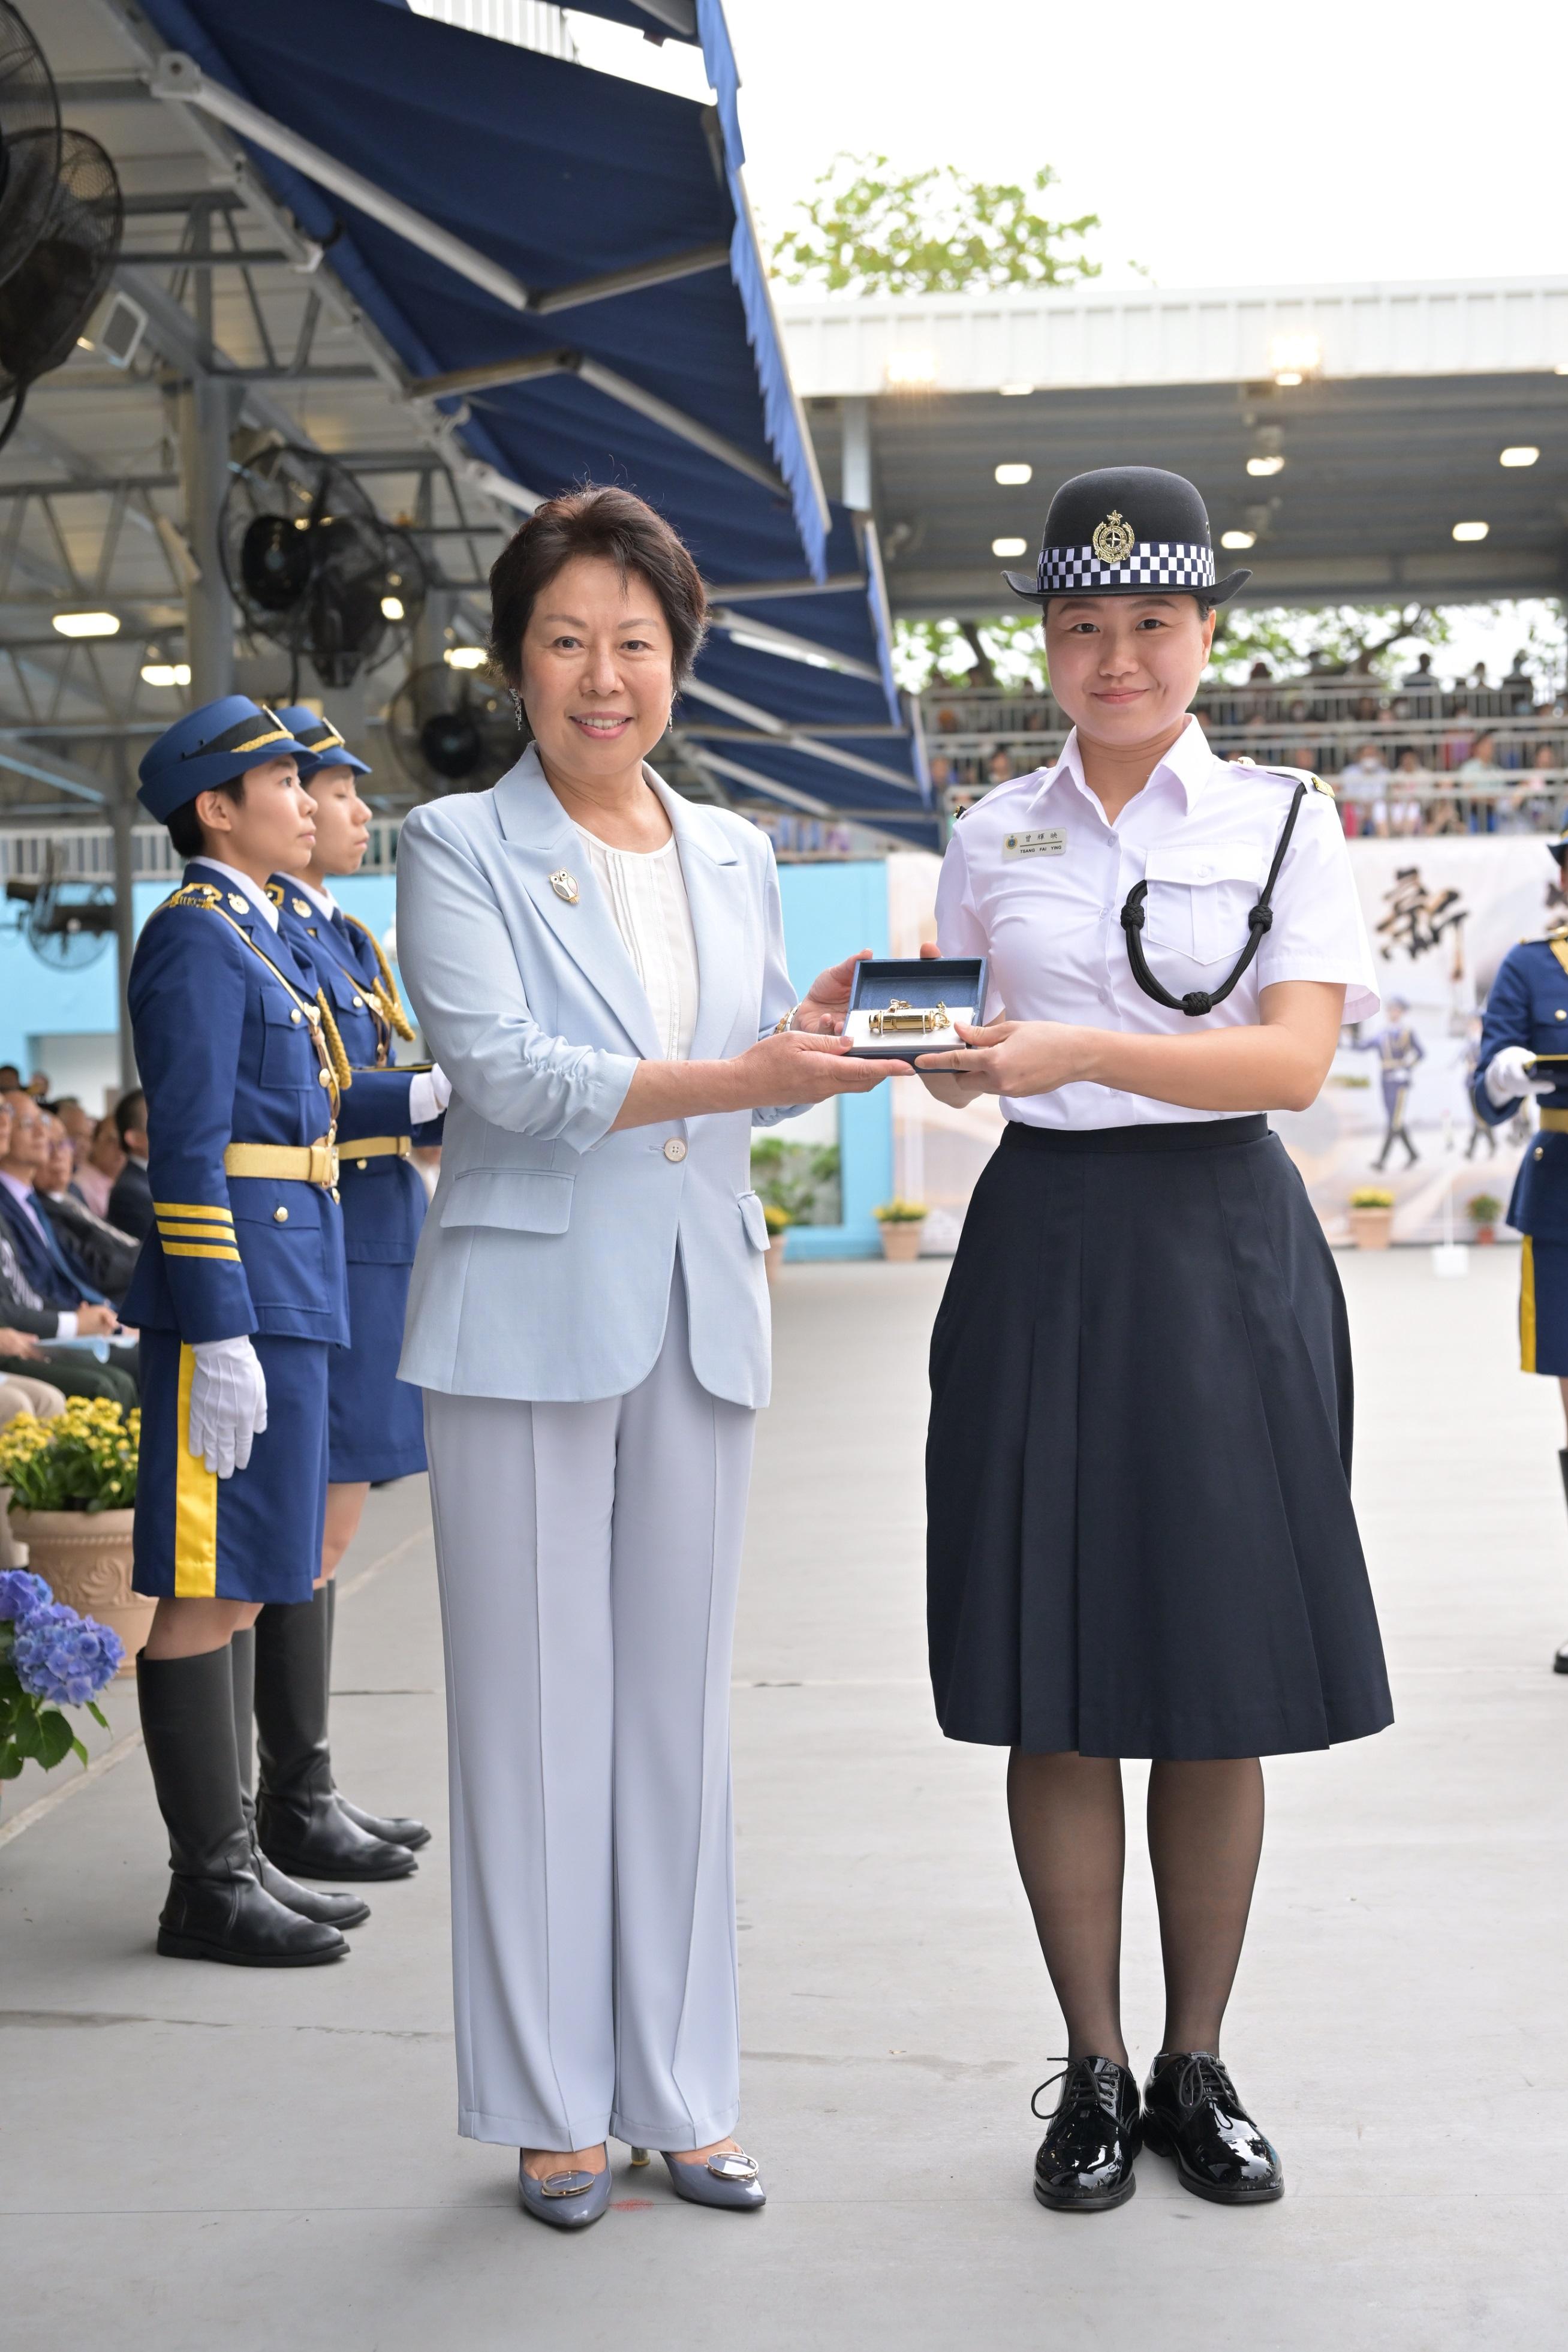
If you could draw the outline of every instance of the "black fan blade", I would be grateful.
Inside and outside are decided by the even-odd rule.
[[[63,131],[55,197],[46,227],[24,259],[0,287],[0,393],[31,382],[65,362],[106,287],[120,244],[124,209],[119,182],[110,157],[97,142],[78,131]]]

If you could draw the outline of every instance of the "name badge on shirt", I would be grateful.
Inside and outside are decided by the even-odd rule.
[[[1059,828],[1008,833],[1003,839],[1002,854],[1004,860],[1040,856],[1058,856],[1065,854],[1067,840],[1065,831]]]

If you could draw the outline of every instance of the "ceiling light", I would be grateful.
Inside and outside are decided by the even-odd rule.
[[[173,688],[189,686],[192,675],[188,663],[167,663],[160,661],[150,661],[142,666],[140,673],[142,682],[154,688]]]
[[[486,656],[482,647],[454,646],[445,649],[444,658],[449,666],[461,670],[475,670],[484,666]]]
[[[1520,468],[1531,467],[1539,461],[1540,448],[1528,445],[1506,446],[1500,454],[1500,462],[1504,467]]]
[[[1486,540],[1490,527],[1485,520],[1467,520],[1457,522],[1452,528],[1452,537],[1457,542],[1475,542]]]
[[[1285,460],[1282,455],[1276,452],[1249,457],[1246,462],[1246,470],[1249,476],[1260,478],[1272,477],[1283,469]]]
[[[401,599],[394,595],[389,594],[381,599],[381,611],[383,617],[391,622],[397,622],[404,619],[404,607]]]
[[[998,386],[998,396],[1009,397],[1030,396],[1035,388],[1031,382],[1018,381],[1006,383]]]
[[[1238,529],[1224,531],[1221,536],[1221,547],[1228,550],[1243,550],[1251,548],[1256,542],[1257,534],[1250,530]]]
[[[121,623],[117,615],[105,612],[59,613],[52,616],[52,625],[61,635],[70,638],[90,638],[108,637],[118,634]]]
[[[1299,385],[1307,374],[1316,371],[1322,364],[1321,341],[1315,334],[1299,332],[1277,335],[1271,339],[1270,349],[1271,372],[1277,385],[1287,386]]]
[[[1006,559],[1020,558],[1026,554],[1028,547],[1027,540],[1015,537],[998,537],[991,543],[991,551],[994,556]]]
[[[995,467],[995,480],[1000,486],[1021,486],[1030,483],[1032,478],[1032,466],[1027,463],[1001,463]]]
[[[938,366],[936,355],[929,352],[908,351],[891,354],[884,365],[884,380],[889,389],[919,389],[933,386],[937,381]]]

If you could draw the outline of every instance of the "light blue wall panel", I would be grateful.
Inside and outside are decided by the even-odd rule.
[[[886,867],[881,860],[783,865],[779,876],[789,971],[797,993],[803,995],[819,971],[865,947],[881,958],[889,953]],[[893,1140],[890,1083],[863,1097],[844,1097],[840,1103],[843,1223],[835,1227],[798,1226],[788,1234],[787,1255],[789,1259],[876,1256],[880,1251],[879,1232],[872,1211],[893,1193]]]

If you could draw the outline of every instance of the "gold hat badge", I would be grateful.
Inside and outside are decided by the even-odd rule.
[[[1113,509],[1111,513],[1093,531],[1091,543],[1094,555],[1104,563],[1113,565],[1123,564],[1132,553],[1135,543],[1134,528]]]

